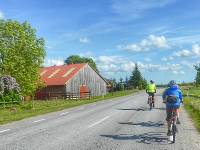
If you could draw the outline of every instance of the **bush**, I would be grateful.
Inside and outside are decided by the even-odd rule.
[[[13,103],[20,103],[21,102],[21,98],[20,94],[19,94],[15,92],[8,92],[6,93],[2,94],[4,95],[0,95],[0,102]]]
[[[0,101],[2,105],[2,103],[9,104],[20,103],[21,99],[20,90],[19,84],[16,82],[15,78],[12,77],[7,75],[5,75],[0,77]]]

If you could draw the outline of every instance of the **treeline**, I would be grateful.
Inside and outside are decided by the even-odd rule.
[[[142,75],[139,69],[138,64],[135,64],[135,67],[131,74],[132,75],[128,78],[127,76],[125,80],[122,79],[124,78],[120,78],[120,79],[117,83],[116,79],[112,79],[108,80],[111,86],[110,91],[121,91],[125,90],[138,89],[145,89],[147,84],[147,81],[146,80]]]

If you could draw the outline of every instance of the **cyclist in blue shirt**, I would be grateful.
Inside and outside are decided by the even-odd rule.
[[[171,80],[168,85],[170,87],[166,89],[163,94],[162,99],[163,97],[163,102],[166,103],[166,110],[167,116],[166,120],[168,123],[168,131],[167,135],[170,135],[171,134],[170,127],[170,120],[172,115],[172,111],[175,110],[176,110],[177,118],[177,123],[180,123],[179,119],[179,115],[178,110],[182,101],[183,101],[182,93],[178,86],[174,80]]]

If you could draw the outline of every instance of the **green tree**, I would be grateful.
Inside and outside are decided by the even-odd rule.
[[[75,64],[84,63],[88,63],[92,68],[98,72],[99,72],[97,68],[96,64],[92,58],[81,57],[77,55],[73,55],[69,56],[65,61],[65,64]]]
[[[16,80],[19,84],[21,88],[21,93],[24,95],[32,95],[33,93],[37,88],[40,81],[40,77],[39,72],[41,65],[43,62],[45,55],[44,43],[44,39],[40,38],[37,38],[36,34],[36,30],[31,27],[31,25],[26,22],[22,23],[16,22],[18,21],[6,20],[0,20],[0,75],[10,75],[16,79]]]
[[[195,83],[196,85],[200,85],[200,64],[194,66],[197,72],[196,75],[195,79]]]
[[[145,89],[147,85],[147,80],[143,78],[140,82],[140,84],[139,88],[141,89]]]
[[[143,79],[141,73],[139,69],[138,64],[135,64],[135,67],[130,78],[129,83],[132,87],[136,88],[140,87]]]
[[[116,84],[116,86],[115,91],[123,91],[124,89],[124,84],[120,82]]]

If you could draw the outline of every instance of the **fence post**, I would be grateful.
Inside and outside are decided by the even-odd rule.
[[[91,92],[89,92],[89,101],[91,98]]]
[[[187,92],[187,97],[189,97],[189,89]]]

